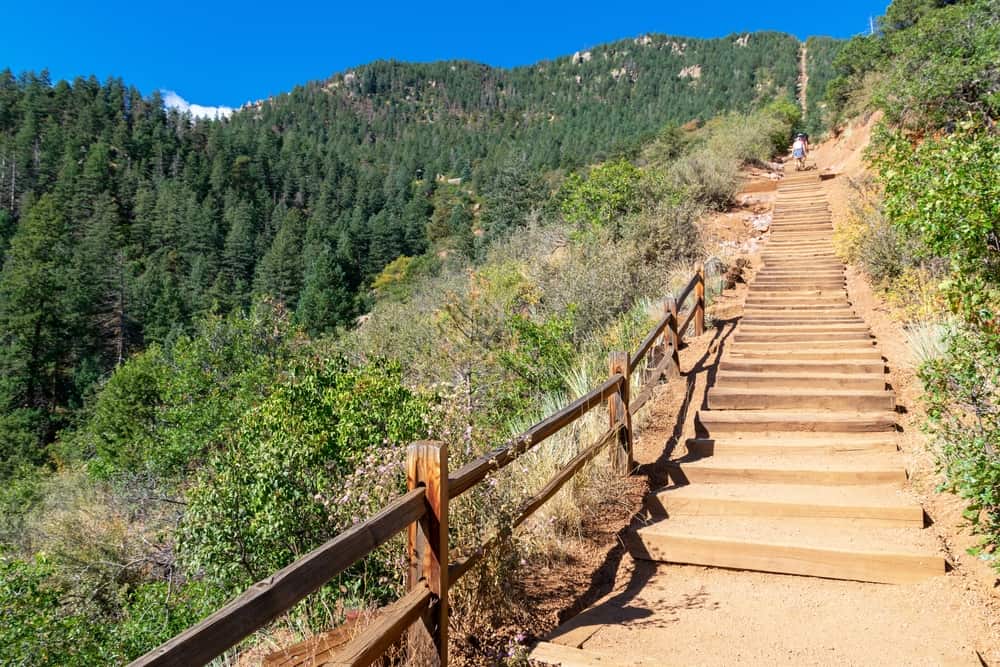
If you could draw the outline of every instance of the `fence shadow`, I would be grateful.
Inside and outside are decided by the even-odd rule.
[[[659,457],[651,463],[639,465],[632,475],[646,481],[645,494],[669,484],[669,464],[673,454],[684,435],[685,426],[693,406],[695,410],[705,407],[708,389],[715,384],[719,361],[739,319],[739,317],[715,321],[712,337],[704,353],[687,372],[681,372],[684,379],[684,397],[675,417],[671,434],[664,443]],[[606,554],[601,563],[593,572],[589,586],[558,614],[559,625],[578,618],[573,628],[586,626],[591,619],[598,624],[615,621],[587,608],[612,592],[617,575],[627,550],[630,537],[637,529],[649,524],[644,506],[633,514],[629,522],[615,534],[615,544]],[[637,609],[621,610],[635,598],[656,572],[657,564],[647,561],[637,560],[628,582],[622,592],[608,599],[602,607],[618,608],[619,621],[635,620],[642,615]],[[702,375],[707,375],[704,392],[696,396],[698,380]]]

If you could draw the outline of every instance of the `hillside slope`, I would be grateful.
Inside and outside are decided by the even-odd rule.
[[[136,350],[172,339],[205,313],[242,311],[263,294],[284,303],[304,329],[315,335],[349,323],[369,306],[369,285],[388,263],[401,256],[424,256],[423,269],[432,272],[442,254],[463,262],[480,255],[488,243],[522,224],[549,194],[542,172],[575,167],[633,149],[668,122],[684,122],[794,94],[797,45],[788,34],[761,33],[707,40],[683,39],[649,35],[527,67],[503,70],[465,62],[427,64],[373,63],[243,109],[227,121],[196,121],[164,108],[158,94],[147,98],[118,79],[51,82],[46,74],[0,72],[0,250],[5,251],[0,283],[0,375],[0,449],[4,475],[21,462],[44,461],[44,447],[67,422],[67,407],[78,406],[93,383]],[[446,174],[459,188],[436,180]]]

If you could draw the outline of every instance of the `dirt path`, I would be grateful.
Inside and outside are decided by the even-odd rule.
[[[801,106],[802,114],[802,120],[805,121],[807,116],[807,92],[808,80],[807,57],[807,47],[804,41],[800,47],[799,73],[798,80],[798,98]]]
[[[915,391],[904,370],[909,366],[901,336],[886,320],[885,309],[853,272],[849,272],[848,285],[856,312],[877,335],[889,368],[889,381],[905,410],[899,418],[903,431],[897,440],[911,475],[906,491],[922,499],[933,523],[923,531],[952,566],[950,573],[904,584],[879,584],[636,560],[622,548],[614,558],[614,579],[606,595],[548,635],[550,653],[536,656],[551,664],[654,665],[685,664],[710,665],[748,664],[829,665],[1000,665],[1000,641],[995,601],[989,594],[989,578],[966,557],[956,555],[955,513],[928,492],[934,472],[911,419]],[[640,440],[636,455],[652,489],[662,482],[670,460],[685,456],[684,441],[695,433],[694,414],[707,405],[708,389],[714,384],[723,348],[730,342],[746,293],[738,291],[716,306],[716,327],[692,344],[701,354],[685,358],[686,377],[672,382],[650,408],[650,426]],[[827,187],[835,218],[843,209],[843,191]],[[635,516],[632,530],[647,523],[649,515]],[[821,167],[829,164],[820,153]]]

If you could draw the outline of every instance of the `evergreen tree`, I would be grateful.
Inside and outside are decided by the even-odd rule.
[[[69,309],[71,241],[67,222],[53,195],[43,195],[27,212],[12,240],[7,260],[0,275],[0,375],[3,379],[0,389],[0,409],[19,415],[13,421],[18,427],[44,431],[52,430],[47,421],[52,412],[65,399],[68,350],[72,347],[72,314]],[[28,460],[41,460],[41,450],[29,450],[23,453]],[[24,441],[24,433],[3,435],[6,442]]]

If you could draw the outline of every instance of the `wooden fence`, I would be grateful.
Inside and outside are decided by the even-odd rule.
[[[205,665],[283,613],[399,533],[407,530],[409,566],[406,595],[382,610],[374,622],[340,648],[327,665],[370,665],[398,642],[414,622],[421,620],[433,639],[442,665],[448,665],[448,588],[474,566],[504,537],[498,534],[461,559],[449,560],[448,514],[449,502],[601,404],[608,405],[609,429],[568,463],[536,494],[520,506],[509,528],[513,530],[531,516],[588,462],[609,445],[614,468],[625,476],[634,470],[632,416],[652,397],[653,389],[664,375],[680,373],[678,352],[684,334],[693,322],[696,336],[705,330],[705,270],[702,264],[678,297],[665,300],[663,315],[634,353],[614,352],[609,357],[609,379],[597,387],[502,446],[450,472],[446,443],[423,441],[408,447],[407,468],[408,492],[365,521],[358,524],[250,588],[215,613],[131,663],[132,667]],[[644,363],[641,389],[634,398],[630,397],[631,376]],[[692,306],[679,323],[685,301],[694,296]]]

